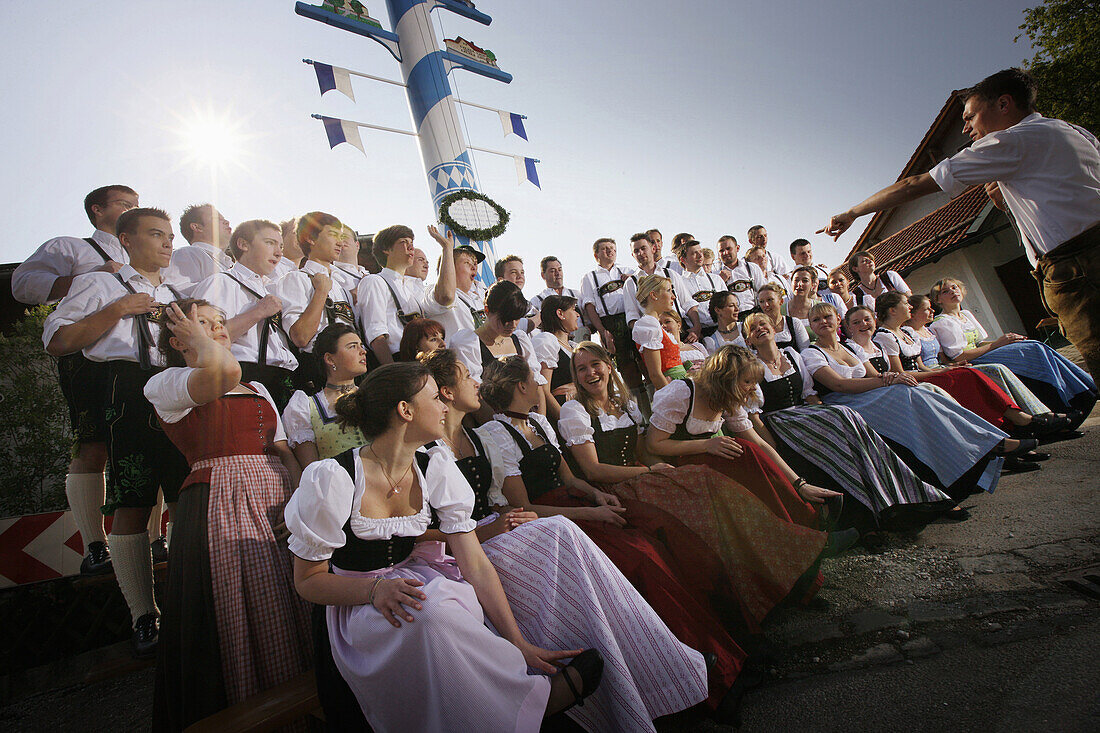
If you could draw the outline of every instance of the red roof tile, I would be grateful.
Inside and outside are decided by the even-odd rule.
[[[921,265],[953,249],[965,238],[970,227],[990,202],[982,186],[974,186],[935,211],[869,248],[874,257],[878,268],[895,270],[904,275]]]

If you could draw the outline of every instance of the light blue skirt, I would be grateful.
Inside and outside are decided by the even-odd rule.
[[[1019,376],[1049,384],[1056,389],[1061,399],[1067,406],[1072,398],[1086,392],[1096,393],[1096,385],[1088,373],[1045,344],[1032,340],[1026,340],[1000,347],[972,360],[974,364],[991,363],[1001,363]]]
[[[949,487],[986,457],[1008,435],[952,400],[937,393],[904,385],[875,388],[860,394],[830,393],[823,400],[830,404],[845,405],[857,411],[874,431],[906,448],[935,474],[944,487]],[[999,479],[1003,458],[996,457],[989,461],[977,483],[978,488],[993,493]]]

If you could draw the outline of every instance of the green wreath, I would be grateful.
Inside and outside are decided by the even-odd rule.
[[[446,196],[440,203],[439,212],[439,221],[458,235],[466,237],[472,241],[485,241],[497,238],[504,233],[510,218],[509,213],[501,206],[489,197],[479,192],[471,190],[459,190]],[[482,201],[489,205],[497,214],[498,220],[495,225],[481,228],[475,228],[457,222],[450,212],[450,207],[454,204],[463,200]]]

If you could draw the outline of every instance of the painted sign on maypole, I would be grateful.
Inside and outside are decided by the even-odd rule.
[[[492,270],[495,259],[492,237],[501,234],[507,222],[507,212],[480,192],[470,153],[471,149],[515,158],[522,179],[539,185],[533,159],[466,145],[456,102],[498,112],[507,132],[527,139],[521,116],[454,98],[447,74],[457,67],[509,84],[513,77],[497,68],[495,54],[462,38],[444,39],[445,47],[440,49],[429,14],[433,8],[445,9],[489,26],[492,19],[461,0],[419,0],[386,0],[393,31],[385,30],[378,21],[370,17],[362,3],[337,0],[320,7],[298,2],[296,13],[371,38],[385,46],[400,64],[403,83],[313,62],[322,93],[333,88],[352,98],[350,76],[358,76],[405,87],[415,129],[412,133],[370,124],[313,115],[324,121],[331,145],[346,141],[364,150],[357,128],[362,127],[414,135],[418,141],[433,204],[442,222],[455,232],[457,241],[474,245],[487,255],[480,277],[489,284],[495,280]]]

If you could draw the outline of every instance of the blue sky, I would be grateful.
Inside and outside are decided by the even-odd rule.
[[[468,144],[540,158],[541,191],[517,181],[512,159],[473,153],[483,190],[512,212],[512,225],[497,242],[497,253],[516,252],[527,261],[529,295],[539,291],[537,260],[551,251],[561,257],[573,285],[592,264],[591,243],[599,236],[615,237],[624,263],[630,233],[656,225],[667,237],[686,229],[709,245],[726,232],[743,241],[747,227],[761,222],[780,251],[795,237],[811,236],[819,261],[835,264],[863,229],[865,218],[837,243],[810,234],[838,211],[894,180],[951,91],[1032,56],[1026,38],[1014,44],[1024,9],[1040,0],[898,3],[851,0],[843,2],[612,2],[484,0],[477,7],[495,18],[489,28],[437,9],[437,28],[493,50],[514,81],[509,86],[456,70],[451,84],[464,99],[525,114],[530,143],[503,135],[496,114],[464,107]],[[282,219],[314,209],[331,211],[362,232],[407,222],[433,251],[424,229],[434,218],[416,142],[409,137],[362,130],[367,156],[347,144],[330,151],[317,113],[410,129],[403,89],[355,78],[356,103],[333,91],[321,99],[308,58],[397,80],[401,71],[386,51],[373,42],[294,15],[293,0],[190,0],[186,2],[6,3],[0,13],[0,59],[6,67],[3,190],[11,213],[0,261],[20,261],[50,236],[91,232],[80,205],[88,190],[107,183],[127,183],[140,191],[142,204],[161,206],[176,218],[187,204],[212,199],[233,223],[255,217]],[[187,148],[181,133],[196,118],[230,119],[241,143],[216,171]],[[370,0],[367,8],[388,27],[384,1]]]

